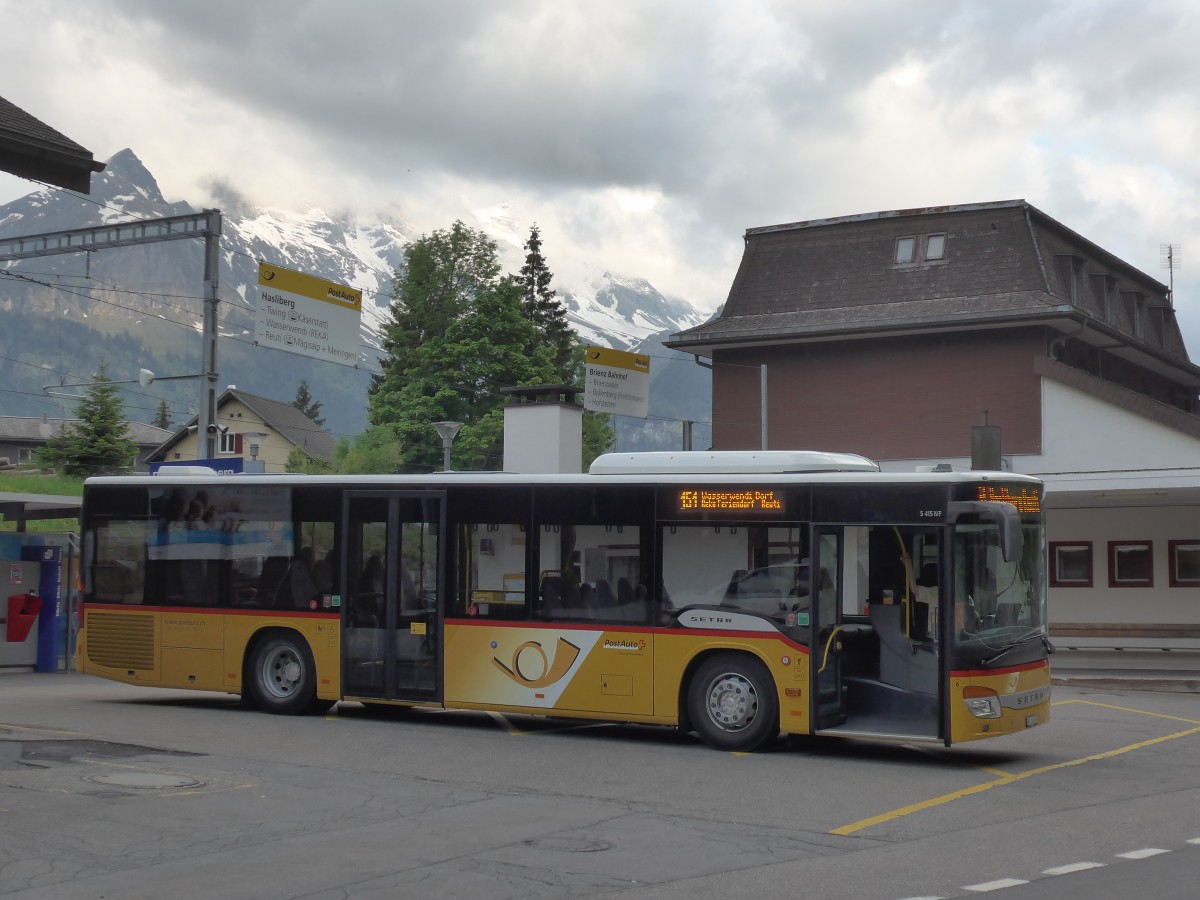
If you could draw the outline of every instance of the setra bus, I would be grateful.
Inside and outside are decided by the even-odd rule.
[[[1042,484],[1035,478],[1004,472],[884,473],[862,456],[794,451],[605,454],[582,475],[448,473],[420,476],[218,476],[175,467],[155,475],[88,478],[82,508],[84,592],[77,658],[79,671],[128,683],[238,693],[268,713],[326,710],[337,700],[671,725],[727,750],[753,751],[783,732],[953,743],[1007,734],[1048,722],[1050,706]]]

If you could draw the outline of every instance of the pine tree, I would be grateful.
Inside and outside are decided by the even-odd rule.
[[[292,405],[299,410],[319,427],[323,428],[326,420],[319,415],[322,402],[313,400],[308,387],[306,380],[302,380],[298,388],[297,393]]]
[[[543,334],[553,348],[560,382],[567,382],[576,338],[568,323],[565,308],[550,285],[553,276],[542,253],[542,244],[538,227],[536,223],[531,226],[530,235],[524,246],[527,251],[525,261],[516,280],[523,288],[523,304],[525,315]]]
[[[169,429],[172,423],[168,408],[167,400],[161,400],[151,424],[159,428],[165,429]]]
[[[128,427],[119,393],[120,388],[112,383],[103,364],[82,398],[76,410],[78,421],[62,428],[58,435],[50,439],[37,455],[39,465],[55,469],[74,477],[87,477],[92,475],[125,473],[132,469],[138,450],[136,442],[128,437]]]

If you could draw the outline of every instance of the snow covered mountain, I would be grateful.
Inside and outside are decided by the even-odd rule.
[[[278,400],[291,401],[301,378],[308,381],[334,433],[354,434],[365,425],[365,374],[376,367],[377,333],[389,307],[393,273],[403,266],[405,245],[429,230],[400,220],[365,220],[351,212],[310,208],[300,213],[254,206],[230,187],[214,186],[214,205],[223,217],[220,282],[221,380]],[[47,257],[16,263],[0,263],[0,270],[22,276],[0,278],[0,308],[13,315],[51,312],[55,319],[111,334],[131,324],[137,364],[163,374],[197,370],[200,348],[194,334],[199,322],[203,267],[198,242],[175,241],[114,251]],[[258,263],[261,259],[364,290],[360,370],[330,371],[343,368],[275,351],[261,351],[256,361],[252,352]],[[166,201],[151,173],[129,149],[112,156],[87,197],[63,191],[40,190],[0,207],[0,238],[141,219],[198,212],[187,203]],[[685,300],[666,297],[645,280],[604,272],[585,285],[554,284],[573,327],[584,341],[624,349],[703,322],[706,316]],[[103,342],[95,342],[97,354],[41,348],[43,360],[22,360],[22,365],[43,369],[32,381],[87,380],[95,370],[93,355],[108,365],[110,377],[120,380],[130,363],[104,352]],[[505,271],[516,271],[523,260],[522,244],[528,235],[505,205],[461,216],[465,222],[496,239]],[[0,394],[0,413],[29,415],[44,411],[11,392]],[[10,359],[30,354],[31,328],[24,339],[0,337],[0,352]],[[163,323],[192,324],[192,330],[162,328]]]

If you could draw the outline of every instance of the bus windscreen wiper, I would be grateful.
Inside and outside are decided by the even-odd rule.
[[[1047,653],[1054,653],[1055,649],[1048,639],[1047,635],[1045,631],[1033,632],[1008,644],[987,659],[981,660],[980,666],[988,667],[1017,647],[1027,643],[1034,638],[1040,638]]]

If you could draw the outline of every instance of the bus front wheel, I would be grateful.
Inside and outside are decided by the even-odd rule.
[[[262,711],[278,714],[295,714],[317,710],[322,704],[316,697],[316,669],[312,654],[306,642],[298,636],[274,635],[260,642],[255,649],[251,662],[249,676],[249,689],[255,704]],[[331,704],[324,703],[325,709]]]
[[[726,653],[714,656],[703,662],[690,682],[688,697],[688,713],[693,726],[701,738],[709,745],[722,750],[746,752],[758,749],[779,734],[778,702],[773,681],[768,670],[760,661],[747,655]]]

